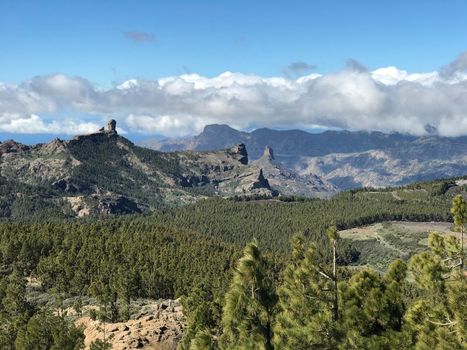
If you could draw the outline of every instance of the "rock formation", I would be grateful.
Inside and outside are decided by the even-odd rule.
[[[270,185],[268,181],[264,176],[263,171],[261,168],[260,171],[256,181],[251,184],[250,190],[259,189],[264,189],[271,190]]]
[[[84,327],[85,343],[86,349],[89,349],[90,344],[97,339],[102,339],[104,335],[103,330],[105,329],[108,341],[110,341],[114,350],[140,349],[163,350],[175,350],[182,336],[183,329],[185,326],[185,319],[182,306],[179,300],[163,300],[161,301],[147,304],[141,307],[141,311],[136,315],[134,319],[119,323],[106,323],[104,324],[99,321],[93,321],[90,317],[86,316],[77,319],[76,324]]]
[[[273,149],[267,145],[264,150],[263,155],[260,159],[252,162],[252,164],[262,170],[262,175],[266,178],[271,188],[284,195],[291,195],[307,197],[328,197],[335,193],[336,189],[334,186],[318,176],[311,174],[303,176],[292,170],[287,168],[275,159]]]
[[[274,155],[273,149],[268,146],[266,146],[263,154],[263,158],[265,158],[271,161],[275,160]]]
[[[239,144],[233,146],[229,149],[228,153],[238,160],[241,164],[247,165],[248,163],[248,155],[245,144]]]
[[[110,133],[117,133],[116,128],[116,121],[113,119],[109,121],[107,125],[107,131]]]

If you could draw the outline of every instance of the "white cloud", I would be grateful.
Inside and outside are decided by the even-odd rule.
[[[129,132],[165,134],[171,137],[197,133],[208,123],[225,123],[240,128],[259,126],[286,128],[306,127],[312,125],[334,128],[345,128],[357,130],[379,130],[423,134],[428,124],[437,128],[439,134],[447,136],[467,135],[467,74],[462,71],[463,66],[457,62],[448,74],[435,71],[412,73],[393,67],[384,67],[370,72],[363,69],[349,69],[325,75],[313,74],[295,79],[279,77],[266,77],[228,72],[212,78],[204,77],[197,74],[187,74],[154,80],[142,80],[132,79],[104,91],[83,78],[58,75],[35,77],[19,85],[0,84],[0,130],[15,132],[29,132],[78,133],[92,131],[108,117],[116,119],[121,127]],[[64,119],[44,121],[44,115],[67,115]]]
[[[147,134],[155,133],[158,134],[163,134],[167,136],[176,136],[189,134],[193,132],[201,132],[204,126],[211,123],[210,121],[199,117],[185,116],[180,117],[165,115],[158,116],[144,115],[138,115],[130,114],[125,120],[126,125],[132,130],[140,133]]]
[[[10,133],[33,134],[43,133],[60,134],[85,134],[95,132],[99,129],[98,124],[87,122],[81,122],[68,119],[59,121],[53,120],[49,122],[45,122],[42,118],[32,113],[30,116],[10,115],[5,115],[0,118],[0,131]]]

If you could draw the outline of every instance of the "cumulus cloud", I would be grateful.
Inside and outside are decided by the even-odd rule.
[[[154,34],[149,32],[133,31],[128,31],[123,33],[124,37],[127,39],[137,43],[145,43],[152,42],[156,41],[156,38]]]
[[[323,75],[317,74],[305,75],[295,79],[280,77],[265,77],[227,72],[212,78],[194,74],[186,74],[153,80],[130,79],[106,90],[97,87],[84,78],[56,75],[35,77],[18,85],[0,84],[0,131],[27,132],[80,133],[95,131],[108,118],[113,117],[127,132],[178,136],[198,133],[206,124],[225,123],[237,128],[244,129],[259,126],[282,128],[307,128],[316,126],[357,130],[370,130],[393,131],[422,135],[427,133],[427,125],[433,126],[441,136],[467,135],[467,75],[457,75],[455,79],[436,71],[430,72],[411,73],[394,67],[384,67],[373,71],[348,68],[338,72]],[[50,115],[58,116],[51,120]]]
[[[82,122],[68,119],[57,121],[58,120],[45,121],[37,115],[32,114],[28,116],[14,115],[2,115],[0,118],[0,131],[2,132],[26,134],[38,134],[42,133],[61,134],[85,134],[95,132],[98,128],[98,124],[90,122]]]

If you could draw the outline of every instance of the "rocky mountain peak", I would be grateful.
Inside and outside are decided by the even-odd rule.
[[[30,147],[22,144],[13,140],[7,140],[2,143],[0,143],[0,155],[4,154],[15,153],[21,153],[26,151],[30,149]]]
[[[271,147],[267,146],[266,146],[264,150],[262,158],[264,158],[270,161],[271,161],[275,160],[274,155],[273,149]]]
[[[113,119],[112,119],[108,122],[107,127],[107,131],[110,133],[114,133],[118,132],[116,130],[116,121]]]
[[[231,147],[228,152],[242,164],[247,165],[248,163],[248,155],[245,144],[238,144]]]
[[[228,133],[238,133],[240,132],[225,124],[208,124],[210,125],[206,125],[203,130],[203,133],[221,133],[219,132]]]

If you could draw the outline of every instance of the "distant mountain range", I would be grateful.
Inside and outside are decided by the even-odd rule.
[[[340,190],[362,187],[381,187],[403,185],[416,181],[467,175],[467,137],[448,138],[432,135],[420,137],[396,133],[387,134],[379,132],[326,131],[317,135],[300,130],[275,130],[263,128],[250,132],[238,131],[226,125],[207,125],[202,133],[194,137],[181,139],[145,140],[142,145],[153,149],[167,152],[185,150],[210,151],[222,149],[238,143],[245,144],[251,160],[260,159],[267,145],[274,150],[275,160],[299,176],[315,176],[321,180],[328,182]]]

